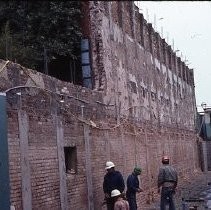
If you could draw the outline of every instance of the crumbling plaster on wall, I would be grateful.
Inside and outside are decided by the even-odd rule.
[[[127,114],[129,109],[132,107],[137,107],[134,109],[139,111],[135,111],[134,116],[136,117],[140,116],[140,108],[144,104],[140,104],[141,98],[138,84],[139,80],[137,78],[141,75],[136,72],[142,70],[136,68],[137,66],[140,68],[140,63],[135,54],[134,49],[136,47],[134,41],[127,34],[124,38],[125,42],[122,44],[122,33],[120,29],[115,25],[113,32],[113,40],[109,39],[111,36],[110,31],[105,32],[108,27],[109,22],[106,17],[104,17],[103,26],[101,27],[105,29],[103,33],[104,60],[104,64],[105,70],[107,77],[107,87],[106,94],[104,99],[106,104],[112,95],[119,102],[120,108],[120,114]],[[137,92],[135,93],[131,91],[131,87],[130,82],[132,82],[136,85]],[[147,78],[147,74],[145,72],[145,77],[143,77],[142,81],[147,84],[144,78]]]
[[[42,77],[41,78],[39,74],[35,74],[31,72],[29,72],[29,77],[26,83],[26,86],[34,86],[36,85],[41,88],[44,88],[45,86],[43,78]]]
[[[142,48],[138,48],[137,45],[131,37],[126,34],[124,37],[125,42],[121,44],[122,38],[122,31],[113,23],[116,27],[113,27],[113,40],[108,40],[111,36],[110,31],[108,30],[106,35],[106,30],[109,29],[109,24],[109,20],[104,16],[102,28],[104,29],[102,39],[103,37],[104,57],[104,65],[107,77],[107,84],[108,88],[106,92],[105,101],[110,99],[110,97],[114,94],[118,96],[121,95],[119,99],[122,103],[129,106],[123,108],[127,110],[131,107],[137,107],[133,110],[138,110],[140,111],[135,111],[134,116],[137,117],[147,117],[149,121],[149,104],[145,103],[150,99],[142,99],[141,95],[140,86],[140,82],[148,89],[149,86],[154,93],[155,91],[155,81],[151,83],[149,78],[153,76],[152,61],[152,56]],[[130,84],[127,87],[126,83],[134,82],[137,89],[136,93],[131,92]],[[151,106],[156,117],[156,108],[155,103]],[[117,93],[116,94],[108,87],[119,87],[114,89]],[[130,103],[127,103],[128,99],[127,91],[130,95]],[[140,53],[135,53],[136,47]],[[148,112],[147,114],[139,115],[143,112]],[[115,78],[115,76],[120,78],[117,81]],[[124,68],[120,65],[125,63]],[[115,61],[119,60],[119,64]],[[110,55],[106,54],[110,52]],[[146,66],[150,66],[147,69]],[[133,74],[133,80],[131,78]],[[145,106],[145,109],[141,108]],[[129,74],[125,72],[130,72]],[[111,58],[116,57],[113,59]]]
[[[92,72],[94,83],[94,89],[100,91],[106,89],[106,79],[104,67],[102,61],[103,60],[102,56],[103,52],[102,33],[102,26],[103,13],[102,3],[101,5],[99,1],[89,1],[90,21],[90,32],[91,30],[90,38],[90,42],[92,49],[92,54],[91,52],[92,60]]]
[[[149,120],[147,116],[151,115],[150,119],[154,121],[158,117],[161,123],[184,123],[193,129],[194,101],[194,95],[193,80],[187,84],[187,73],[181,60],[176,55],[164,40],[160,38],[159,34],[156,34],[152,26],[144,20],[142,24],[143,26],[143,45],[140,38],[141,32],[140,21],[138,11],[132,11],[130,16],[130,5],[124,2],[107,2],[107,12],[103,4],[98,2],[95,6],[95,12],[99,6],[98,16],[94,13],[96,29],[94,27],[92,33],[98,36],[102,46],[100,53],[100,63],[103,67],[103,71],[94,67],[94,71],[97,76],[96,88],[105,91],[104,103],[108,103],[110,101],[114,102],[118,108],[120,114],[123,106],[126,110],[132,107],[145,107],[145,111],[137,112],[135,109],[130,112],[126,112],[126,115],[131,114],[136,117],[147,117],[143,119]],[[117,16],[117,8],[121,6],[122,15],[122,27],[120,23],[121,18]],[[130,86],[133,81],[137,90],[134,93]],[[188,112],[185,108],[186,104],[188,101],[191,106]],[[130,81],[129,75],[133,75],[135,79]],[[99,88],[99,79],[104,88]],[[143,96],[143,91],[146,91],[146,96]],[[160,59],[157,58],[157,54],[160,54]],[[96,65],[96,56],[93,61]],[[140,112],[149,112],[144,114]],[[187,116],[185,120],[183,116]],[[190,70],[187,69],[189,74]]]

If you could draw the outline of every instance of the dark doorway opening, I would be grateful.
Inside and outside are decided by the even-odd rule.
[[[48,73],[49,75],[57,78],[63,81],[70,82],[71,82],[78,85],[82,85],[82,74],[81,63],[79,59],[72,59],[67,56],[57,56],[56,59],[53,59],[49,62],[48,67]]]

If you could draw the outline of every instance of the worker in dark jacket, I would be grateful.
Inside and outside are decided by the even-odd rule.
[[[135,167],[131,175],[128,176],[127,181],[127,189],[126,196],[128,200],[130,208],[130,210],[137,210],[136,193],[139,193],[143,191],[139,186],[139,182],[138,175],[142,174],[141,173],[141,168],[139,167]]]
[[[163,210],[167,209],[166,208],[166,204],[170,205],[169,206],[169,210],[175,210],[174,198],[175,190],[177,186],[178,178],[176,170],[171,166],[169,164],[169,157],[167,156],[163,156],[162,160],[163,166],[159,169],[158,180],[158,193],[160,193],[160,188],[162,188],[161,193],[160,209]]]
[[[111,194],[112,190],[116,189],[120,191],[121,194],[124,191],[125,187],[124,180],[122,174],[118,171],[115,170],[115,166],[113,162],[109,161],[106,162],[106,166],[105,168],[107,171],[106,175],[104,176],[103,189],[105,196],[105,198],[107,206],[107,210],[113,210],[114,208],[114,200],[115,199],[111,198]]]

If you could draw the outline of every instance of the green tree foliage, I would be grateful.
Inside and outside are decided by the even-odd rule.
[[[80,6],[80,1],[11,1],[0,1],[0,23],[1,27],[0,42],[0,58],[12,60],[17,62],[30,68],[36,68],[44,60],[44,50],[47,50],[49,60],[59,56],[67,56],[73,59],[77,59],[75,52],[80,46],[81,33],[80,22],[81,15]]]

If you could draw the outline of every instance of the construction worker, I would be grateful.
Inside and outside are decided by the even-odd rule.
[[[129,208],[129,204],[127,200],[123,198],[123,197],[119,190],[115,189],[116,190],[112,190],[111,194],[111,198],[115,199],[114,200],[114,210],[130,210]]]
[[[129,175],[127,179],[127,187],[126,196],[128,200],[130,208],[130,210],[137,210],[136,193],[139,193],[143,191],[139,186],[139,182],[138,175],[140,175],[142,170],[141,169],[140,167],[135,167],[132,173],[132,174]]]
[[[160,193],[160,188],[161,190],[161,191],[160,210],[165,210],[167,203],[169,206],[169,210],[175,210],[174,198],[175,190],[177,186],[178,178],[176,170],[171,166],[169,164],[169,157],[167,156],[163,156],[162,159],[163,166],[159,169],[158,180],[158,193]]]
[[[105,176],[104,175],[103,190],[105,195],[105,199],[107,206],[107,210],[114,210],[114,200],[111,196],[111,192],[116,189],[120,191],[121,194],[124,191],[125,187],[124,180],[122,174],[118,171],[115,170],[115,166],[113,162],[107,160],[105,170],[107,170],[107,172]]]

